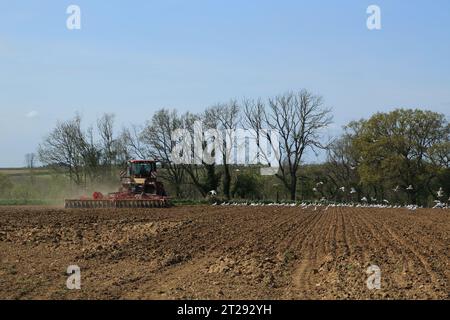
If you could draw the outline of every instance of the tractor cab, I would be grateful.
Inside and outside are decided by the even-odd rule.
[[[156,162],[151,160],[132,160],[128,162],[127,167],[127,173],[129,177],[144,179],[149,178],[154,178],[156,175]]]
[[[122,187],[121,191],[125,191],[131,194],[149,194],[165,196],[166,194],[164,190],[163,184],[157,180],[157,168],[156,161],[152,160],[131,160],[127,162],[127,169],[126,173],[122,178]]]

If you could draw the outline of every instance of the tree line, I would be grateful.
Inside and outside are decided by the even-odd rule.
[[[117,181],[117,170],[129,159],[154,159],[161,163],[160,176],[178,198],[204,197],[212,190],[217,190],[223,198],[275,199],[280,194],[289,200],[322,199],[337,201],[389,201],[419,203],[425,204],[435,198],[439,189],[448,197],[450,190],[450,171],[449,167],[450,149],[450,126],[445,115],[430,111],[406,109],[398,109],[388,113],[377,113],[368,119],[354,121],[345,126],[341,135],[336,137],[326,137],[326,130],[333,120],[331,109],[325,106],[323,98],[306,90],[289,92],[266,99],[252,99],[234,100],[209,107],[199,113],[186,112],[181,114],[176,110],[160,109],[142,126],[134,125],[116,131],[112,114],[104,114],[95,124],[83,130],[81,116],[57,123],[38,148],[38,156],[41,163],[56,170],[63,170],[74,185],[85,186],[94,181]],[[241,128],[250,129],[257,135],[266,135],[266,139],[277,154],[277,163],[268,164],[279,169],[272,177],[260,176],[254,168],[235,164],[223,151],[220,164],[206,162],[201,159],[185,163],[173,163],[171,156],[177,146],[173,138],[176,130],[181,128],[194,135],[194,125],[199,122],[205,127],[224,133],[216,143],[218,149],[227,149],[230,140],[226,133]],[[326,151],[326,158],[323,163],[314,165],[305,163],[305,153]],[[276,131],[279,135],[277,143],[271,140],[268,130]],[[258,145],[258,157],[264,157],[263,147]],[[202,149],[208,148],[208,143],[202,139]]]

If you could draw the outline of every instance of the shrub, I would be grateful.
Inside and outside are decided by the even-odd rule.
[[[232,189],[232,197],[236,197],[244,199],[260,199],[261,197],[262,183],[260,179],[256,174],[247,173],[243,173],[236,176],[236,179]]]

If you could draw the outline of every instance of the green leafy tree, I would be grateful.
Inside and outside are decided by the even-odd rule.
[[[360,156],[358,170],[363,183],[373,186],[380,198],[384,196],[386,187],[392,187],[398,184],[405,190],[407,186],[413,186],[407,191],[409,199],[415,203],[422,202],[428,192],[428,186],[437,173],[437,168],[431,161],[433,147],[441,143],[448,142],[450,127],[443,114],[422,110],[398,109],[388,113],[377,113],[368,120],[362,122],[361,130],[355,138],[354,144]]]

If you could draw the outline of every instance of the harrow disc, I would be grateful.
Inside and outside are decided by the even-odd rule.
[[[65,200],[65,208],[111,208],[115,207],[113,201],[109,200]]]
[[[167,207],[171,206],[170,201],[167,199],[137,199],[135,200],[118,200],[114,201],[117,208],[150,208]]]
[[[125,200],[65,200],[65,208],[85,209],[86,208],[156,208],[169,207],[172,205],[168,199],[127,199]]]

